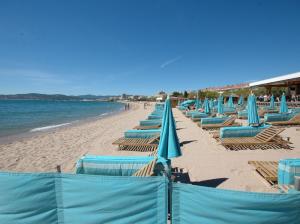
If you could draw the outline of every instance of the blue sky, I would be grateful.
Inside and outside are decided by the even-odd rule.
[[[31,1],[0,0],[0,93],[4,94],[36,92],[45,93],[84,94],[119,94],[123,93],[152,95],[158,91],[191,90],[207,87],[258,80],[278,75],[300,71],[300,1],[283,0],[249,1],[214,0],[208,1],[188,0],[184,1],[152,0],[101,0],[97,1],[55,0]]]

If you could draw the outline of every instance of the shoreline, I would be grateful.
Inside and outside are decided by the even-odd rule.
[[[126,111],[123,110],[115,113],[111,113],[104,117],[85,120],[70,125],[35,133],[28,133],[18,138],[11,139],[5,143],[1,141],[0,148],[0,170],[4,171],[21,172],[56,172],[56,166],[60,164],[63,172],[72,173],[75,171],[75,165],[77,160],[85,154],[102,155],[141,155],[144,153],[134,152],[129,152],[119,151],[117,147],[111,144],[116,139],[122,137],[125,131],[132,128],[138,124],[139,120],[143,120],[152,111],[151,107],[144,109],[141,103],[131,103],[130,110]]]
[[[23,140],[29,138],[37,136],[37,135],[50,133],[54,131],[58,131],[61,130],[75,126],[84,124],[90,122],[94,122],[101,119],[104,119],[111,116],[115,116],[122,113],[127,112],[123,109],[121,110],[115,111],[98,115],[99,116],[87,117],[77,120],[71,121],[67,121],[63,123],[59,123],[42,127],[37,127],[32,129],[25,132],[4,136],[0,136],[0,145],[11,144],[15,141]],[[58,126],[56,127],[43,129],[41,128],[49,127],[51,126]],[[35,129],[40,129],[42,130],[31,131]],[[124,102],[119,102],[122,103]]]

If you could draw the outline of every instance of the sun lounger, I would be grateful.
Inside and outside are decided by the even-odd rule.
[[[274,161],[248,161],[248,165],[249,164],[255,167],[255,171],[266,180],[269,184],[273,185],[277,184],[278,180],[278,162]]]
[[[240,124],[236,123],[235,124],[236,116],[231,116],[227,118],[227,119],[220,123],[213,123],[207,124],[209,123],[205,124],[201,123],[202,124],[198,123],[198,125],[203,129],[218,129],[222,127],[235,126],[240,126]]]
[[[141,125],[134,127],[134,129],[141,130],[147,130],[154,129],[158,129],[162,126],[160,125],[145,126],[139,126]]]
[[[118,139],[111,144],[116,145],[118,145],[119,149],[119,150],[134,151],[146,152],[150,151],[154,151],[157,149],[159,141],[159,136],[153,136],[155,137],[147,138],[129,138],[123,137]]]
[[[149,163],[141,168],[132,175],[133,176],[145,177],[148,176],[154,176],[155,174],[155,172],[154,171],[157,160],[157,158],[156,158]]]
[[[157,158],[157,156],[103,156],[87,155],[82,157],[77,161],[76,166],[76,173],[79,174],[100,175],[105,176],[160,176],[169,175],[171,168],[167,161],[162,160]]]
[[[275,126],[270,126],[259,133],[253,137],[243,137],[221,138],[220,140],[222,145],[227,149],[233,150],[254,149],[277,149],[281,148],[290,149],[289,145],[287,144],[290,142],[285,141],[281,138],[278,136],[284,129],[273,127]]]
[[[267,122],[268,124],[277,125],[287,125],[285,126],[294,125],[300,125],[300,113],[296,114],[291,118],[289,120],[283,121],[277,121]]]

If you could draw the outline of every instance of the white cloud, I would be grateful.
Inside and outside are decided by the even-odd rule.
[[[171,59],[168,60],[161,64],[160,67],[163,69],[168,66],[174,63],[182,58],[183,57],[179,56],[178,57]]]

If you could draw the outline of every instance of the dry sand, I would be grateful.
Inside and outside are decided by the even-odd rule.
[[[276,150],[253,150],[233,151],[227,150],[211,137],[212,135],[198,127],[191,119],[187,118],[178,110],[174,109],[174,116],[177,121],[178,136],[183,145],[182,150],[183,156],[172,160],[172,165],[175,167],[184,168],[184,173],[189,176],[191,183],[196,184],[210,186],[215,186],[219,188],[251,191],[268,192],[277,192],[278,190],[271,187],[256,173],[254,171],[252,166],[248,165],[248,160],[258,160],[277,161],[284,158],[292,158],[296,157],[300,158],[300,127],[295,127],[287,128],[281,135],[285,137],[290,137],[290,141],[295,143],[291,146],[296,147],[292,150],[286,150],[282,149]]]
[[[135,103],[130,111],[123,112],[119,114],[104,118],[54,130],[50,132],[40,133],[36,135],[22,139],[16,140],[9,144],[0,144],[0,170],[5,171],[38,172],[49,172],[56,171],[56,166],[61,164],[63,172],[74,172],[75,164],[78,159],[85,154],[104,155],[146,155],[149,153],[118,151],[116,146],[110,144],[116,139],[123,136],[124,131],[130,129],[138,124],[139,120],[144,120],[154,107],[149,107],[145,110],[142,104]],[[284,158],[300,157],[300,133],[299,128],[288,128],[282,135],[291,137],[291,140],[294,144],[295,149],[291,150],[264,150],[228,151],[213,139],[211,135],[197,126],[194,122],[187,118],[178,110],[174,109],[174,115],[177,122],[178,135],[182,144],[183,156],[172,160],[173,167],[183,168],[185,180],[190,179],[191,183],[206,186],[212,186],[220,188],[252,191],[273,192],[278,191],[264,182],[262,178],[254,172],[252,167],[246,163],[250,160],[272,160],[277,161]]]

